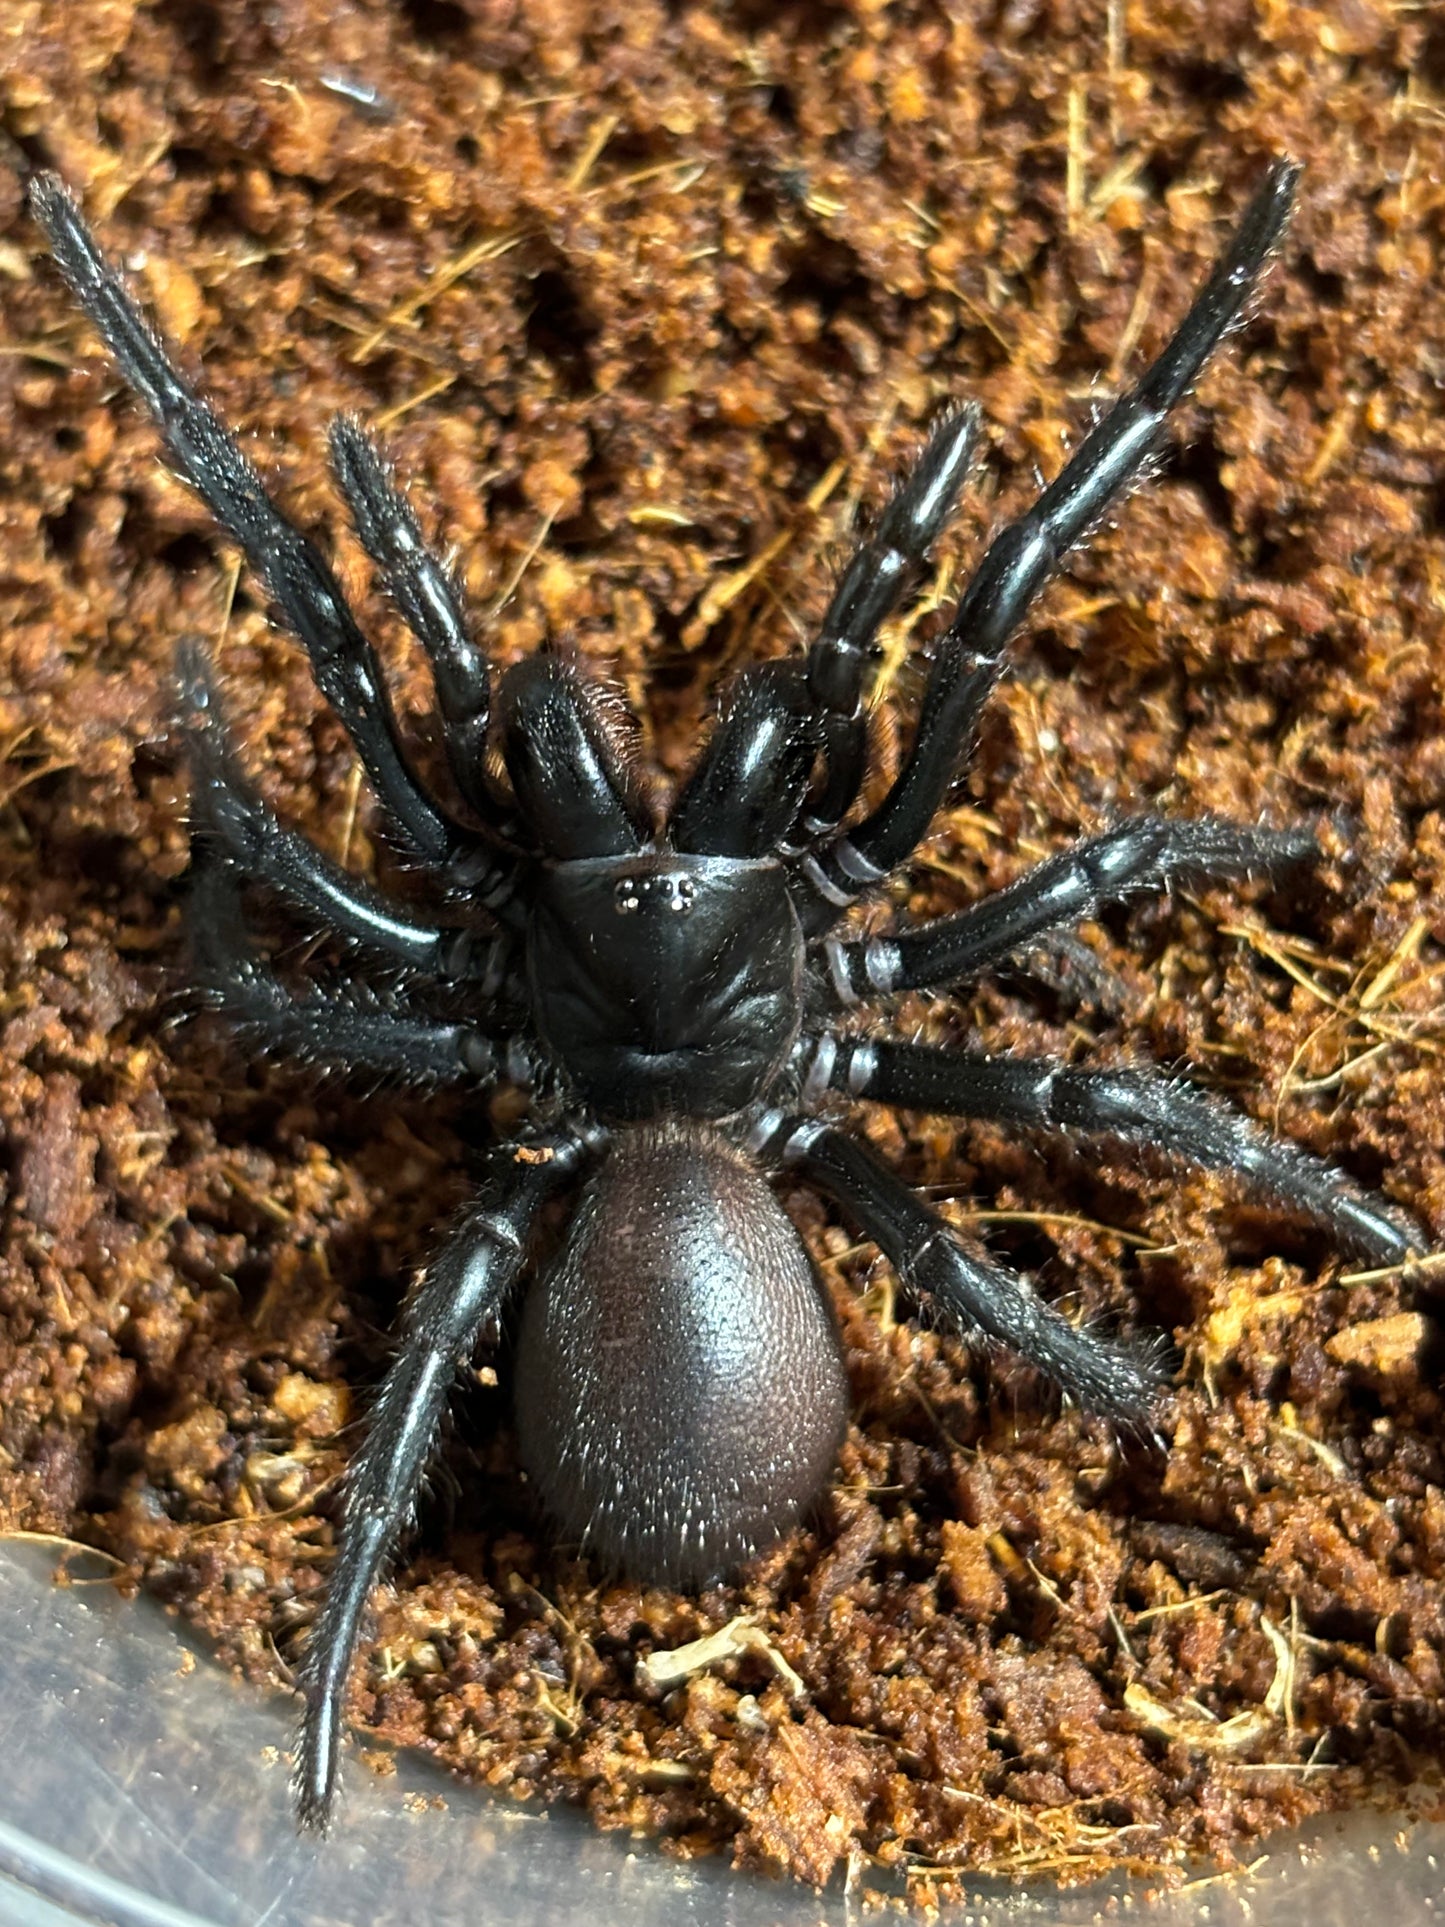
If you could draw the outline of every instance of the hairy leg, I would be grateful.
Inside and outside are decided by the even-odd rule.
[[[806,827],[812,839],[835,827],[855,799],[863,773],[865,737],[862,697],[864,675],[877,632],[908,590],[951,513],[969,469],[978,435],[979,410],[971,405],[946,416],[935,427],[919,459],[894,496],[871,536],[852,557],[825,613],[820,634],[809,649],[805,666],[808,694],[821,725],[824,763],[823,783],[812,801]]]
[[[362,1077],[421,1088],[454,1083],[530,1082],[534,1067],[533,1055],[520,1040],[495,1040],[477,1028],[410,1010],[402,992],[379,993],[351,980],[333,980],[294,990],[285,985],[249,939],[235,880],[228,867],[204,856],[192,867],[189,924],[195,979],[201,997],[250,1047],[343,1077]]]
[[[1074,1134],[1103,1136],[1240,1177],[1246,1184],[1323,1225],[1340,1246],[1381,1265],[1398,1264],[1426,1249],[1426,1235],[1405,1216],[1353,1184],[1343,1172],[1293,1144],[1273,1138],[1239,1113],[1181,1081],[1132,1070],[1081,1071],[1035,1059],[993,1058],[919,1045],[853,1038],[823,1038],[814,1044],[811,1089],[833,1088],[859,1098],[940,1114],[984,1118]]]
[[[397,1538],[412,1519],[419,1486],[434,1452],[452,1382],[485,1324],[500,1312],[518,1272],[540,1206],[574,1173],[582,1153],[577,1139],[558,1136],[532,1144],[498,1147],[488,1156],[481,1192],[411,1299],[395,1359],[383,1382],[364,1442],[346,1476],[336,1555],[301,1671],[304,1704],[295,1756],[293,1787],[300,1824],[310,1832],[326,1830],[335,1793],[348,1676],[367,1605]]]
[[[488,1000],[506,983],[512,940],[419,918],[329,860],[302,834],[284,825],[262,799],[240,767],[206,647],[194,639],[181,645],[177,660],[178,683],[192,779],[192,834],[202,840],[201,864],[214,860],[218,853],[235,866],[238,881],[256,881],[274,892],[286,907],[320,929],[361,944],[400,965],[447,981],[467,984]]]
[[[1016,1274],[968,1252],[947,1223],[860,1141],[815,1119],[774,1116],[759,1127],[766,1140],[757,1148],[828,1194],[885,1254],[906,1291],[933,1304],[967,1332],[978,1332],[1002,1344],[1039,1369],[1083,1408],[1130,1427],[1146,1428],[1162,1375],[1150,1349],[1111,1344],[1071,1323]]]
[[[339,418],[330,432],[333,463],[364,548],[383,576],[385,586],[414,636],[422,643],[431,664],[450,767],[462,795],[488,827],[500,828],[498,803],[486,780],[486,754],[490,709],[490,679],[486,656],[471,638],[459,590],[451,574],[426,545],[414,513],[373,442],[354,419]]]
[[[175,471],[196,491],[268,586],[287,622],[306,647],[318,686],[344,722],[386,814],[414,855],[438,865],[472,840],[426,795],[404,755],[379,660],[358,627],[331,569],[312,543],[283,516],[270,498],[256,470],[212,407],[187,384],[112,265],[105,259],[70,193],[55,175],[38,174],[30,182],[30,207],[76,300],[104,339],[122,375],[156,421]]]
[[[1280,875],[1319,854],[1314,835],[1308,827],[1287,831],[1246,828],[1213,818],[1171,819],[1140,815],[1078,843],[1029,870],[1010,885],[953,914],[895,936],[849,941],[828,938],[824,946],[833,988],[843,1006],[913,988],[937,988],[984,974],[1048,933],[1091,916],[1102,906],[1138,891],[1167,892],[1185,882]]]
[[[1276,162],[1250,203],[1233,239],[1169,343],[1135,388],[1114,404],[1031,510],[997,537],[965,591],[950,628],[936,648],[912,749],[896,781],[876,811],[812,859],[809,874],[820,903],[838,910],[900,865],[926,833],[970,749],[979,715],[1001,672],[1006,644],[1063,558],[1139,475],[1157,448],[1165,421],[1242,312],[1289,220],[1299,168]],[[812,927],[822,929],[828,920],[819,906]]]

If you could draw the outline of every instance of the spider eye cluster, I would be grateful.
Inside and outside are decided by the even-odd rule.
[[[693,877],[670,870],[653,875],[629,876],[619,879],[614,888],[614,909],[618,915],[634,915],[645,907],[656,907],[675,915],[686,916],[692,911],[697,895],[698,886]]]

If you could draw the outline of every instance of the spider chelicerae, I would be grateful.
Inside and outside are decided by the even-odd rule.
[[[1265,176],[1229,245],[1159,358],[1097,424],[1032,508],[992,542],[935,647],[909,753],[877,806],[857,813],[868,761],[863,692],[876,634],[918,576],[967,476],[979,427],[974,407],[947,415],[849,567],[807,652],[742,671],[693,770],[664,813],[654,810],[620,746],[609,700],[572,660],[544,651],[493,680],[457,593],[372,442],[352,419],[333,425],[331,455],[362,544],[430,661],[448,764],[466,816],[443,807],[418,778],[400,739],[380,664],[318,550],[282,516],[219,417],[179,374],[56,177],[35,176],[30,201],[64,278],[160,428],[172,463],[238,543],[308,652],[318,686],[345,724],[399,850],[438,884],[446,912],[428,917],[342,870],[273,814],[239,765],[204,648],[184,647],[179,674],[193,780],[192,955],[200,989],[247,1040],[305,1063],[426,1088],[511,1081],[533,1090],[533,1119],[515,1140],[484,1152],[475,1197],[419,1283],[344,1492],[335,1561],[307,1651],[295,1787],[302,1824],[324,1827],[333,1802],[347,1679],[369,1595],[413,1509],[458,1368],[513,1295],[544,1205],[583,1186],[558,1253],[522,1295],[514,1373],[522,1458],[557,1535],[638,1578],[691,1586],[732,1569],[799,1519],[828,1480],[849,1408],[839,1337],[810,1260],[765,1175],[782,1171],[823,1191],[882,1249],[906,1290],[966,1331],[1013,1349],[1083,1407],[1125,1426],[1145,1426],[1162,1376],[1157,1352],[1079,1328],[1002,1266],[977,1253],[834,1117],[850,1098],[1118,1140],[1240,1176],[1371,1261],[1395,1265],[1425,1245],[1418,1228],[1336,1170],[1186,1085],[1140,1069],[1093,1071],[904,1042],[847,1018],[857,1006],[990,973],[1126,893],[1198,880],[1279,875],[1316,853],[1313,833],[1137,814],[1037,865],[1004,890],[934,922],[860,939],[839,930],[851,907],[909,860],[952,790],[1015,629],[1063,557],[1152,460],[1167,416],[1242,312],[1289,220],[1298,168],[1279,162]],[[294,918],[344,939],[385,973],[282,978],[247,929],[242,884],[263,886]]]

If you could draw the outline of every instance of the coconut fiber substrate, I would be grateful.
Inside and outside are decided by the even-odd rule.
[[[426,666],[375,589],[326,470],[327,420],[353,410],[386,441],[424,524],[456,562],[499,665],[553,640],[617,680],[642,719],[641,758],[663,785],[689,766],[725,677],[814,633],[840,566],[945,405],[980,402],[986,454],[913,605],[884,634],[873,709],[876,796],[906,749],[927,652],[973,559],[1165,340],[1274,155],[1305,163],[1298,215],[1258,302],[1176,414],[1159,468],[1072,559],[1024,629],[951,809],[863,924],[957,909],[1073,840],[1138,809],[1320,827],[1321,859],[1291,882],[1140,896],[1083,929],[1084,966],[900,1002],[895,1035],[1187,1074],[1445,1233],[1445,410],[1445,35],[1433,10],[1348,3],[664,5],[563,0],[10,0],[0,13],[0,108],[14,163],[55,166],[298,522],[332,554],[387,662],[407,739],[443,786]],[[1399,1788],[1440,1761],[1445,1560],[1440,1328],[1431,1268],[1364,1276],[1320,1231],[1228,1181],[1119,1150],[877,1108],[855,1121],[897,1171],[1077,1319],[1173,1345],[1156,1442],[1115,1437],[1015,1362],[914,1322],[884,1262],[811,1193],[782,1187],[838,1308],[852,1384],[853,1424],[820,1510],[735,1582],[690,1597],[614,1583],[539,1530],[516,1465],[505,1344],[479,1350],[438,1475],[354,1670],[354,1723],[520,1799],[573,1802],[676,1853],[946,1897],[981,1872],[1169,1871],[1200,1852],[1235,1860],[1272,1827]],[[0,1501],[5,1524],[99,1546],[256,1679],[289,1679],[333,1556],[336,1497],[406,1289],[519,1100],[368,1094],[259,1061],[186,1012],[186,773],[173,722],[176,645],[199,635],[218,657],[249,769],[274,807],[353,871],[408,892],[344,736],[256,581],[159,457],[157,438],[50,267],[7,162],[0,180]]]

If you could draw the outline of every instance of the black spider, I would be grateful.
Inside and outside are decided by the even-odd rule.
[[[347,1676],[369,1594],[414,1503],[457,1368],[511,1295],[543,1204],[586,1178],[561,1254],[523,1297],[516,1357],[516,1406],[523,1460],[558,1534],[640,1578],[690,1585],[732,1568],[799,1518],[830,1475],[849,1399],[836,1329],[808,1256],[759,1167],[788,1172],[822,1189],[881,1247],[909,1292],[1030,1361],[1086,1409],[1135,1427],[1146,1422],[1160,1374],[1154,1355],[1077,1328],[1011,1273],[975,1254],[863,1144],[832,1124],[830,1095],[1106,1136],[1241,1175],[1372,1261],[1394,1265],[1425,1244],[1417,1228],[1332,1168],[1185,1085],[1137,1070],[1091,1072],[911,1044],[836,1027],[856,1004],[979,976],[1128,892],[1198,879],[1277,875],[1315,852],[1312,833],[1137,815],[1039,864],[1008,888],[950,917],[864,941],[833,933],[851,905],[909,859],[950,792],[1016,626],[1061,559],[1156,453],[1164,420],[1244,308],[1288,220],[1298,169],[1275,164],[1175,335],[1136,388],[1111,408],[1032,509],[990,546],[936,648],[908,758],[882,802],[843,829],[866,774],[862,690],[876,632],[914,580],[967,475],[978,411],[949,415],[847,570],[807,655],[743,671],[692,774],[659,822],[628,771],[599,689],[571,662],[543,653],[491,682],[451,581],[359,425],[335,423],[332,456],[361,540],[430,661],[451,771],[470,818],[451,816],[420,785],[400,742],[380,666],[322,556],[280,514],[222,422],[179,375],[56,178],[35,178],[30,202],[64,276],[162,431],[172,462],[259,571],[351,737],[401,851],[435,874],[454,913],[431,921],[346,874],[275,817],[238,767],[203,649],[184,649],[180,669],[194,780],[193,951],[201,987],[248,1039],[298,1059],[424,1086],[509,1080],[537,1087],[539,1120],[516,1141],[487,1151],[476,1198],[415,1292],[367,1434],[347,1479],[335,1564],[306,1657],[295,1791],[303,1824],[325,1826],[333,1796]],[[387,962],[386,989],[335,976],[289,988],[252,944],[241,912],[241,881],[263,884],[290,910]],[[488,766],[499,743],[506,783]]]

